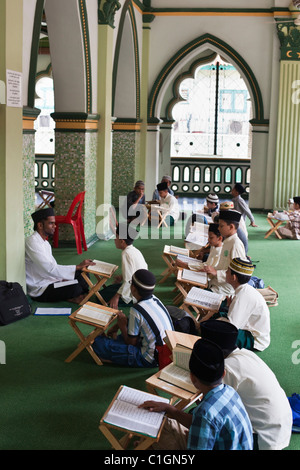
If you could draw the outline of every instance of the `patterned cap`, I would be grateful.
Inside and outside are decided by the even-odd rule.
[[[135,189],[137,187],[144,186],[145,186],[145,185],[144,181],[140,180],[136,181],[135,185]]]
[[[133,274],[132,279],[133,284],[137,287],[143,290],[149,291],[153,291],[155,287],[156,278],[155,278],[154,274],[149,271],[145,269],[139,269]]]
[[[232,201],[225,201],[220,204],[220,210],[234,209],[234,205]]]
[[[254,269],[254,265],[248,260],[243,260],[240,258],[233,258],[229,266],[232,271],[251,277],[253,273]]]
[[[212,193],[210,194],[206,197],[206,201],[209,202],[218,204],[219,203],[219,199],[217,195]]]

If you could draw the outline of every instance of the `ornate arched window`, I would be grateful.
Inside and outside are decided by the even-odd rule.
[[[171,156],[184,157],[197,156],[234,157],[238,158],[251,156],[251,146],[249,142],[251,111],[251,100],[246,84],[239,72],[234,66],[216,54],[213,60],[194,66],[192,76],[185,76],[178,83],[178,99],[172,110],[172,115],[175,122],[173,126],[171,144]]]
[[[35,154],[55,154],[55,135],[54,131],[55,127],[55,123],[50,114],[54,112],[54,97],[53,80],[49,71],[49,75],[41,74],[40,78],[37,79],[36,86],[36,90],[35,107],[41,110],[40,114],[35,122],[35,128],[36,132],[35,137]]]

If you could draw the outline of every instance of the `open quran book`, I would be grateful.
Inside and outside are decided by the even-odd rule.
[[[189,269],[194,271],[198,271],[203,268],[204,264],[202,261],[192,257],[183,255],[178,255],[177,258],[178,261],[181,261],[187,264]]]
[[[168,254],[177,255],[189,256],[189,249],[178,247],[171,245],[165,245],[164,249],[164,253]]]
[[[111,264],[106,262],[95,260],[92,261],[96,264],[95,265],[87,267],[88,270],[103,274],[110,276],[115,272],[118,267],[117,265]]]
[[[207,286],[208,280],[207,273],[205,272],[196,272],[192,270],[188,269],[183,269],[178,278],[179,279],[192,282],[197,283],[201,285]]]
[[[160,379],[177,386],[192,393],[196,393],[197,391],[192,382],[190,376],[189,362],[192,349],[182,345],[178,344],[173,348],[172,355],[173,353],[173,362],[162,369],[161,370],[159,376]],[[197,341],[200,337],[195,337]]]
[[[268,213],[268,218],[272,218],[278,220],[285,220],[285,221],[289,220],[289,215],[283,212],[277,212],[277,210],[274,214],[272,213]]]
[[[195,343],[200,337],[200,336],[190,334],[181,332],[174,330],[166,330],[165,332],[166,336],[164,337],[164,341],[168,346],[171,352],[178,345],[192,350]]]
[[[76,312],[75,317],[76,318],[97,324],[101,326],[105,326],[109,322],[116,316],[116,311],[111,311],[107,310],[101,306],[88,302]]]
[[[167,403],[171,400],[159,396],[137,390],[126,386],[121,386],[117,394],[102,419],[103,422],[117,427],[152,437],[157,437],[159,431],[164,417],[164,413],[153,412],[137,407],[141,404],[149,400],[153,400]]]
[[[207,224],[202,223],[198,222],[195,222],[186,238],[186,242],[189,242],[195,244],[195,245],[204,246],[208,243],[208,233],[209,225]]]
[[[210,291],[195,287],[192,287],[184,300],[184,303],[195,305],[203,308],[207,310],[218,311],[220,307],[223,297],[222,295]]]

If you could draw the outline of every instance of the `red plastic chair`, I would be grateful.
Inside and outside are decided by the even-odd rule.
[[[84,201],[85,195],[85,191],[78,194],[74,199],[70,207],[66,216],[59,215],[55,215],[55,221],[56,227],[53,239],[53,247],[56,248],[58,247],[59,233],[59,225],[64,224],[69,224],[73,226],[75,236],[75,240],[78,254],[82,253],[81,239],[83,244],[84,250],[87,251],[87,248],[82,219],[81,212]],[[76,208],[76,211],[74,215],[73,214]]]

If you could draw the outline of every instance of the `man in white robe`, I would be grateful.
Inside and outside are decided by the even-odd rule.
[[[263,360],[254,352],[243,348],[239,349],[236,345],[237,341],[238,331],[234,324],[216,320],[208,320],[201,323],[200,328],[200,336],[215,343],[223,350],[226,374],[223,379],[224,383],[233,387],[240,396],[248,414],[253,428],[255,445],[254,450],[278,450],[286,448],[290,442],[293,417],[291,408],[286,394],[280,385],[275,375]]]
[[[55,231],[55,217],[53,209],[49,208],[36,211],[31,216],[34,222],[34,233],[25,240],[25,259],[26,281],[28,295],[35,300],[42,302],[52,302],[66,300],[79,303],[88,291],[88,286],[81,275],[81,271],[84,267],[95,264],[89,259],[83,261],[78,265],[58,265],[52,254],[52,249],[47,237],[52,237]],[[66,284],[58,288],[54,285],[59,282]]]

